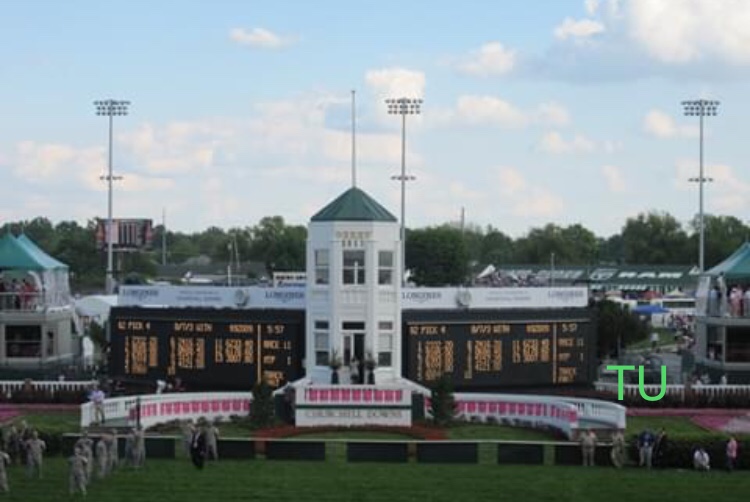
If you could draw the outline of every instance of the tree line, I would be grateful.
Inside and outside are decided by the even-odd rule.
[[[465,283],[468,277],[489,265],[519,264],[530,265],[549,264],[553,253],[556,265],[640,265],[693,265],[697,263],[698,237],[697,219],[685,226],[669,213],[652,211],[628,218],[619,233],[606,237],[599,237],[581,224],[562,226],[552,224],[530,229],[528,233],[515,239],[494,226],[480,227],[475,225],[459,226],[451,224],[407,230],[407,266],[412,272],[412,280],[420,285],[433,286]],[[166,231],[167,263],[176,264],[203,255],[216,263],[229,262],[231,256],[238,255],[243,262],[261,262],[269,275],[275,270],[296,271],[305,269],[305,244],[308,230],[302,225],[288,225],[281,216],[263,217],[255,226],[224,228],[214,227],[191,233]],[[86,290],[103,284],[107,253],[96,248],[96,223],[93,219],[83,226],[71,220],[54,224],[44,216],[30,220],[4,223],[0,231],[24,232],[48,253],[70,266],[72,288]],[[750,228],[736,217],[705,215],[706,266],[710,267],[724,259],[750,237]],[[123,254],[121,275],[136,274],[146,277],[157,277],[157,266],[162,260],[161,244],[165,229],[161,226],[155,226],[153,249]]]

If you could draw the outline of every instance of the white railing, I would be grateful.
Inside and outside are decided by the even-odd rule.
[[[60,391],[79,391],[84,392],[90,389],[99,382],[94,380],[88,381],[38,381],[10,380],[8,381],[0,381],[0,393],[7,396],[11,395],[16,392],[23,390],[26,386],[30,386],[33,391],[39,391],[50,392],[54,394]]]
[[[547,426],[560,430],[570,439],[573,435],[578,426],[578,411],[575,406],[560,399],[548,396],[497,394],[455,393],[455,397],[458,418],[466,420],[477,419],[484,422],[493,419],[498,422],[508,420],[523,423],[527,423],[533,427]],[[429,401],[425,404],[429,408]]]
[[[622,429],[626,429],[627,408],[616,403],[601,400],[569,397],[554,398],[560,399],[575,406],[577,408],[579,420],[584,420],[588,422],[594,422],[603,424],[613,428]]]
[[[750,385],[692,385],[690,392],[695,396],[709,398],[718,398],[727,395],[743,394],[750,396]],[[666,386],[665,397],[674,397],[684,401],[686,390],[686,386],[682,384],[670,384]],[[619,387],[617,382],[596,382],[595,387],[597,391],[607,392],[617,396]],[[623,398],[636,398],[640,396],[638,384],[623,384]],[[649,396],[656,396],[661,392],[662,386],[654,384],[643,385],[644,392]]]
[[[140,423],[143,428],[175,420],[190,420],[194,421],[200,418],[211,420],[225,419],[233,415],[244,416],[249,415],[252,392],[217,392],[215,393],[185,393],[153,394],[105,399],[104,404],[105,426],[107,422],[135,426],[138,421],[138,412],[140,407]],[[81,405],[81,427],[87,427],[96,422],[95,412],[93,404],[89,402]]]

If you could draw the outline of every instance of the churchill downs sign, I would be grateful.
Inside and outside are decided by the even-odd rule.
[[[296,425],[301,427],[322,426],[355,426],[370,425],[393,426],[411,426],[411,390],[398,387],[347,385],[335,386],[309,386],[296,389],[295,404],[295,413]]]

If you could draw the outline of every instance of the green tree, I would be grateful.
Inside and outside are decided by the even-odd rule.
[[[412,273],[412,281],[421,286],[439,286],[463,284],[467,277],[467,255],[464,241],[460,230],[446,226],[442,226],[408,231],[406,246],[406,261],[407,267]]]
[[[559,264],[588,264],[594,262],[598,254],[598,242],[594,233],[579,224],[563,228],[553,224],[548,224],[541,228],[534,228],[524,237],[517,240],[514,247],[516,263],[535,264],[544,264],[549,263],[554,252],[555,262]]]
[[[252,390],[253,400],[250,409],[250,422],[253,427],[260,428],[267,427],[273,424],[274,416],[274,405],[273,401],[272,390],[268,383],[262,380],[254,385]]]
[[[691,263],[691,259],[687,258],[688,238],[680,223],[671,215],[666,213],[651,212],[647,214],[640,213],[636,218],[629,218],[622,230],[622,242],[624,261],[629,264],[644,264],[655,265]]]
[[[252,229],[252,243],[250,247],[250,255],[253,260],[264,262],[269,275],[275,271],[299,271],[305,269],[305,253],[307,234],[307,229],[303,226],[287,226],[281,216],[265,217]]]
[[[636,315],[620,304],[607,300],[597,303],[596,310],[597,334],[597,353],[599,357],[618,354],[618,346],[623,347],[639,341],[644,340],[648,337],[648,329],[646,324]]]
[[[750,228],[737,218],[733,216],[722,216],[704,215],[705,236],[705,266],[707,270],[722,261],[734,252],[739,246],[750,238]],[[700,228],[698,216],[691,223],[692,233],[689,238],[688,251],[687,255],[689,263],[698,264],[699,227]]]
[[[456,404],[451,381],[449,375],[442,375],[431,389],[431,395],[430,410],[434,423],[438,425],[443,426],[450,424],[454,419],[456,412]]]
[[[500,265],[512,262],[514,253],[514,243],[512,238],[491,226],[489,226],[482,239],[480,251],[480,265],[485,266],[491,264],[496,265]]]

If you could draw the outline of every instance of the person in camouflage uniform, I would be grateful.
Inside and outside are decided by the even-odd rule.
[[[81,493],[85,496],[87,492],[86,486],[87,482],[86,465],[88,461],[81,447],[76,446],[74,450],[74,454],[68,458],[69,468],[69,491],[70,495],[74,495],[77,491]]]
[[[9,493],[9,488],[7,474],[7,468],[11,463],[11,459],[9,455],[3,451],[0,451],[0,489],[5,493]]]
[[[108,447],[106,443],[106,436],[102,435],[97,442],[95,449],[96,453],[97,471],[97,475],[99,479],[103,479],[107,475],[109,462],[108,455]]]
[[[87,461],[86,464],[86,469],[87,483],[89,482],[92,476],[93,466],[93,440],[89,436],[87,430],[84,430],[82,435],[76,443],[75,446],[80,448]]]
[[[112,429],[110,434],[105,436],[105,442],[107,446],[108,464],[107,469],[108,473],[113,473],[118,466],[119,462],[119,455],[118,446],[117,431],[114,429]]]
[[[43,457],[43,453],[46,449],[46,444],[43,440],[39,439],[37,431],[32,431],[30,439],[26,441],[25,446],[27,465],[27,473],[30,478],[34,478],[35,474],[38,478],[42,478]]]

